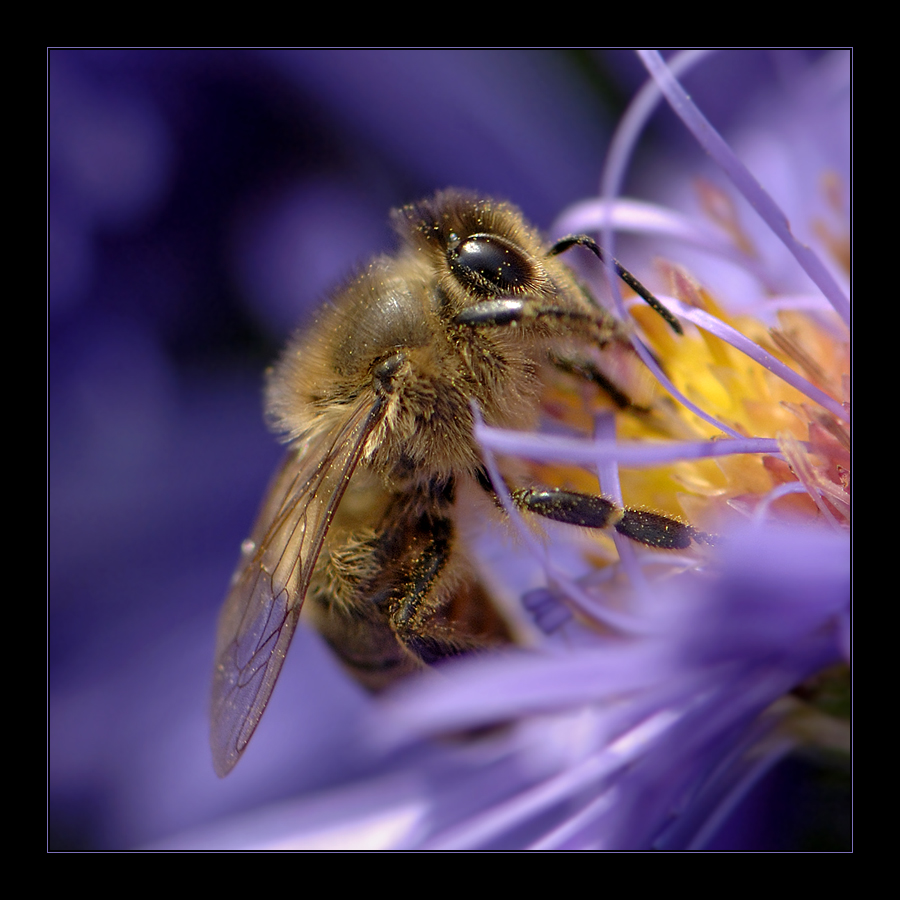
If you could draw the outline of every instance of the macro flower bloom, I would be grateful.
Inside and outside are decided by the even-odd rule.
[[[671,100],[691,126],[657,115],[659,88],[643,87],[616,132],[601,190],[593,192],[605,135],[602,114],[565,79],[558,56],[546,53],[339,51],[56,51],[50,60],[51,382],[51,827],[54,847],[126,847],[338,849],[731,849],[811,846],[796,822],[823,761],[847,767],[849,624],[849,53],[728,53],[673,56],[667,64],[728,140],[723,147],[676,93]],[[545,431],[512,436],[480,425],[478,435],[488,457],[515,455],[544,482],[565,485],[680,518],[711,538],[682,551],[653,552],[611,536],[549,525],[540,536],[513,517],[509,533],[489,531],[477,548],[486,577],[522,627],[523,647],[446,666],[373,701],[347,682],[314,636],[300,629],[264,722],[239,768],[223,783],[213,775],[205,734],[214,622],[236,554],[279,451],[260,423],[259,376],[305,307],[379,245],[385,209],[452,184],[516,202],[542,228],[562,208],[551,234],[588,232],[640,277],[679,318],[686,334],[676,337],[652,310],[626,296],[589,254],[566,254],[600,301],[626,316],[646,363],[633,368],[653,415],[622,411],[563,379],[547,387]],[[611,53],[599,58],[629,96],[646,77],[629,75],[630,55]],[[736,160],[746,165],[767,194],[756,193]],[[652,131],[661,150],[633,149]]]
[[[562,215],[557,231],[606,233],[624,229],[687,244],[696,262],[687,265],[677,250],[658,260],[659,298],[681,320],[686,334],[677,337],[649,307],[632,305],[636,349],[659,380],[651,415],[593,407],[588,437],[571,436],[583,418],[584,397],[565,384],[552,385],[545,406],[556,427],[552,434],[521,435],[479,425],[477,431],[490,469],[497,453],[530,459],[537,479],[588,491],[598,488],[617,501],[682,517],[701,532],[691,549],[663,553],[561,527],[540,538],[508,507],[517,538],[489,552],[493,581],[522,601],[532,631],[528,648],[464,660],[403,685],[375,704],[357,739],[374,754],[375,769],[323,793],[183,839],[187,845],[340,849],[681,849],[753,846],[727,834],[743,801],[777,763],[802,746],[845,755],[849,745],[846,706],[826,712],[822,694],[845,688],[849,658],[849,329],[845,171],[802,172],[820,177],[818,202],[832,218],[791,209],[791,223],[816,249],[798,242],[773,202],[717,135],[698,138],[727,174],[719,187],[707,174],[693,183],[701,217],[624,199],[589,199]],[[647,54],[645,63],[690,127],[707,127],[659,57]],[[705,254],[741,270],[745,294],[737,301],[704,283]],[[809,280],[802,289],[769,259],[766,230],[776,233]],[[845,109],[847,85],[834,80],[819,102]],[[741,191],[762,214],[762,228],[737,212]],[[683,57],[672,60],[673,69],[702,60]],[[835,70],[846,57],[821,62]]]

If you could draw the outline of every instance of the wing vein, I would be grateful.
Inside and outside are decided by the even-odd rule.
[[[216,771],[222,777],[233,768],[255,730],[269,700],[295,630],[300,610],[333,516],[372,433],[384,417],[384,402],[370,397],[357,402],[345,419],[330,429],[323,429],[299,449],[290,452],[276,475],[259,514],[219,620],[212,697],[210,737]]]

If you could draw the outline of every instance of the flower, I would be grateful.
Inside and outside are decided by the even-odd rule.
[[[571,554],[554,564],[552,547],[543,563],[553,590],[536,592],[528,605],[543,629],[565,632],[552,654],[471,663],[439,685],[415,685],[387,709],[394,727],[418,737],[514,722],[494,787],[501,795],[436,827],[431,822],[411,839],[411,846],[431,848],[661,849],[710,847],[743,794],[766,769],[802,743],[847,753],[846,720],[826,717],[795,693],[815,675],[845,681],[849,650],[849,335],[840,266],[849,257],[840,242],[827,242],[832,270],[783,228],[784,216],[725,147],[718,158],[737,186],[744,189],[822,292],[818,295],[782,294],[774,277],[754,305],[729,314],[684,267],[663,263],[672,296],[659,295],[672,311],[701,329],[675,338],[662,320],[641,305],[632,311],[652,351],[645,359],[679,403],[661,417],[621,416],[623,438],[677,438],[679,443],[640,445],[615,440],[608,424],[596,442],[525,439],[482,427],[484,447],[553,461],[594,466],[606,491],[618,497],[614,464],[675,463],[650,477],[641,471],[622,491],[628,501],[670,511],[665,498],[676,499],[691,522],[719,533],[712,552],[685,553],[667,563],[649,555],[636,562],[631,548],[619,540],[621,562],[573,579]],[[677,219],[670,210],[604,202],[581,204],[559,230],[601,229],[630,214],[633,229]],[[755,266],[752,238],[729,216],[734,249]],[[667,84],[689,121],[702,117],[676,84]],[[671,77],[657,56],[647,64],[664,86]],[[568,620],[560,605],[577,614]]]
[[[638,273],[686,324],[686,335],[677,339],[650,310],[633,309],[651,367],[657,359],[678,400],[671,402],[655,387],[654,417],[602,411],[592,437],[516,436],[514,451],[528,456],[546,480],[582,479],[628,505],[665,511],[712,535],[714,541],[662,556],[607,537],[585,540],[560,527],[535,546],[530,531],[493,549],[490,570],[517,603],[521,593],[534,630],[531,648],[449,666],[372,704],[334,677],[315,641],[300,634],[289,664],[300,658],[322,678],[312,691],[309,673],[284,671],[320,710],[269,707],[275,741],[256,737],[246,781],[257,804],[278,798],[280,805],[164,841],[158,846],[323,848],[620,849],[756,846],[741,800],[776,763],[801,746],[845,750],[846,723],[822,709],[823,688],[840,687],[849,654],[849,585],[846,325],[822,299],[832,292],[796,275],[798,264],[769,239],[770,227],[748,219],[729,180],[718,183],[678,154],[676,169],[654,185],[655,205],[595,197],[560,217],[559,233],[616,227],[649,237],[614,251],[626,264],[660,254],[659,279]],[[789,152],[815,146],[817,162],[846,130],[800,127],[834,101],[842,55],[783,55],[774,57],[792,90],[760,101],[775,137],[785,121],[806,135],[805,145],[780,147],[779,172],[791,161]],[[788,218],[841,290],[846,280],[843,228],[835,202],[847,185],[842,146],[825,190],[808,187],[816,167],[804,151],[797,165]],[[185,765],[182,740],[168,740],[164,757],[196,804],[211,809],[233,787],[202,781],[205,756],[200,721],[201,751]],[[105,801],[149,811],[153,785],[146,762],[132,752],[119,766],[125,791],[105,790]],[[66,724],[96,716],[99,705],[83,690],[78,704],[58,705],[52,719],[57,735],[84,734]],[[547,406],[560,426],[575,427],[580,399],[560,383]],[[179,708],[168,691],[137,732],[146,735]],[[151,659],[135,661],[118,691],[124,710]],[[702,80],[705,66],[742,64],[747,57],[728,53],[701,60],[689,77]],[[283,56],[272,64],[313,78],[315,59]],[[161,429],[124,430],[144,459]],[[478,431],[487,453],[511,452],[504,434],[484,428]],[[753,116],[734,147],[765,145]],[[53,772],[78,765],[57,738]],[[205,689],[205,675],[178,669],[168,678]],[[165,377],[145,388],[144,398],[166,397]],[[175,641],[185,660],[195,632],[189,627]],[[253,765],[278,775],[275,789],[253,774]],[[246,284],[265,267],[260,257],[243,269]],[[155,830],[143,822],[142,840],[164,832],[158,813]],[[72,776],[62,782],[68,793],[87,788]],[[335,68],[323,64],[321,83],[333,85]],[[102,845],[118,845],[107,822]],[[146,749],[160,759],[160,742],[148,742]]]

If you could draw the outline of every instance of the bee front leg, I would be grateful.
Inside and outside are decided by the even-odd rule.
[[[618,409],[644,413],[648,412],[647,408],[634,403],[627,393],[619,388],[612,379],[603,372],[590,360],[586,358],[550,354],[550,361],[557,369],[591,384],[598,388],[609,397]]]
[[[605,320],[593,310],[585,311],[552,304],[545,304],[533,298],[507,298],[480,301],[477,305],[465,309],[454,317],[452,324],[478,328],[504,326],[513,326],[543,318],[548,319],[566,320],[575,323],[581,323],[593,328],[603,323],[603,343],[608,337],[609,327],[605,324]]]

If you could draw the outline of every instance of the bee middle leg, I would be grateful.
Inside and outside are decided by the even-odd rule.
[[[662,549],[685,549],[694,541],[706,537],[691,526],[660,513],[618,506],[610,500],[599,495],[591,495],[559,489],[534,490],[530,489],[518,489],[511,492],[512,500],[518,507],[554,521],[591,528],[601,528],[614,527],[617,532],[634,541]]]
[[[709,536],[687,524],[660,513],[619,506],[605,497],[560,489],[544,489],[508,488],[511,500],[520,509],[557,522],[595,529],[615,528],[617,532],[634,541],[660,549],[685,549],[694,541],[711,542]],[[480,485],[497,499],[496,493],[486,472],[481,472],[479,478]]]

